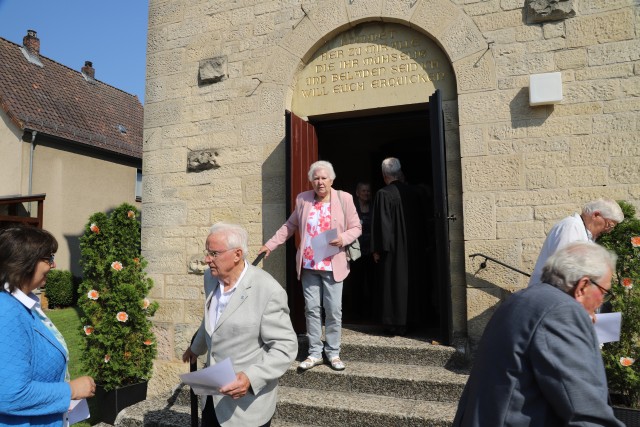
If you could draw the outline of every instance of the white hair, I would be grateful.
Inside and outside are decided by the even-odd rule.
[[[566,292],[572,291],[580,279],[586,276],[597,282],[609,273],[614,273],[617,258],[616,254],[595,243],[589,242],[573,242],[562,248],[549,257],[544,266],[541,277],[541,282],[549,284]]]
[[[248,233],[243,227],[237,224],[221,222],[218,222],[211,226],[209,233],[209,236],[213,234],[221,234],[224,238],[226,242],[226,249],[241,248],[243,255],[243,259],[246,259],[248,251]]]
[[[381,167],[382,173],[385,176],[390,178],[401,179],[403,175],[401,168],[401,165],[399,159],[392,157],[390,157],[383,160]]]
[[[323,169],[327,171],[331,180],[335,180],[336,176],[334,169],[331,163],[327,161],[320,160],[313,163],[310,167],[308,173],[308,177],[309,181],[313,181],[313,175],[317,169]]]
[[[624,215],[619,205],[615,200],[601,198],[596,200],[591,201],[584,205],[582,212],[588,215],[590,215],[597,211],[601,214],[604,218],[612,220],[618,223],[622,222],[624,219]]]

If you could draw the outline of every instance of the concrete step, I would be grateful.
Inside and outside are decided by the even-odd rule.
[[[161,398],[156,397],[145,400],[122,410],[118,415],[115,421],[115,427],[143,427],[147,426],[162,427],[189,427],[191,424],[190,406],[176,403],[172,403],[171,399]],[[188,390],[188,387],[183,387]]]
[[[450,426],[467,377],[462,358],[453,348],[442,346],[422,336],[387,336],[377,327],[345,325],[343,329],[341,357],[348,367],[343,371],[333,371],[327,363],[304,372],[297,371],[298,362],[306,357],[308,348],[306,336],[300,336],[298,360],[292,364],[280,381],[279,400],[272,427],[319,427],[329,424],[343,427],[392,426]],[[116,420],[115,427],[190,427],[189,387],[183,386],[176,389],[170,398],[151,398],[123,410]]]
[[[347,367],[344,371],[333,371],[328,364],[317,366],[307,371],[301,371],[297,370],[298,362],[294,363],[280,380],[281,385],[290,387],[311,388],[320,390],[383,395],[391,397],[449,402],[458,402],[468,376],[465,371],[453,371],[437,366],[423,366],[388,363],[374,363],[344,360]]]
[[[341,349],[340,356],[344,361],[365,361],[375,363],[392,363],[425,366],[437,366],[451,368],[463,367],[465,363],[461,354],[457,353],[454,348],[441,345],[428,338],[416,335],[396,336],[389,336],[384,334],[381,327],[362,325],[344,325],[342,331]],[[308,344],[306,336],[299,336],[299,347],[298,360],[304,360],[308,354]]]
[[[271,423],[271,427],[325,427],[328,423],[311,425],[309,424],[304,424],[297,422],[291,422],[284,420],[279,420],[274,418]]]
[[[281,387],[279,393],[279,401],[274,420],[285,421],[294,425],[334,425],[344,427],[410,427],[422,426],[447,427],[451,426],[457,404],[450,402],[438,402],[396,398],[376,395],[345,392],[333,392],[329,393],[324,390],[317,390],[287,387]]]

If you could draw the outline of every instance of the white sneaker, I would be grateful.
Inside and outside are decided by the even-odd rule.
[[[323,364],[323,359],[321,358],[316,358],[309,356],[304,361],[300,363],[298,368],[301,370],[305,370],[305,371],[319,365]]]
[[[345,365],[344,362],[342,362],[340,358],[336,356],[330,361],[332,369],[336,370],[337,371],[341,371],[345,369]]]

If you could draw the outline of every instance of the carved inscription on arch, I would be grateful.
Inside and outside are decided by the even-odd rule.
[[[438,87],[449,97],[455,96],[455,80],[448,60],[439,47],[425,35],[399,25],[374,23],[362,25],[338,36],[317,52],[299,76],[293,107],[303,115],[310,115],[427,101],[428,97]]]

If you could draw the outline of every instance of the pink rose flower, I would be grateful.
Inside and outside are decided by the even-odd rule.
[[[635,359],[628,357],[621,357],[620,360],[620,364],[623,366],[627,367],[632,365],[635,361]]]

